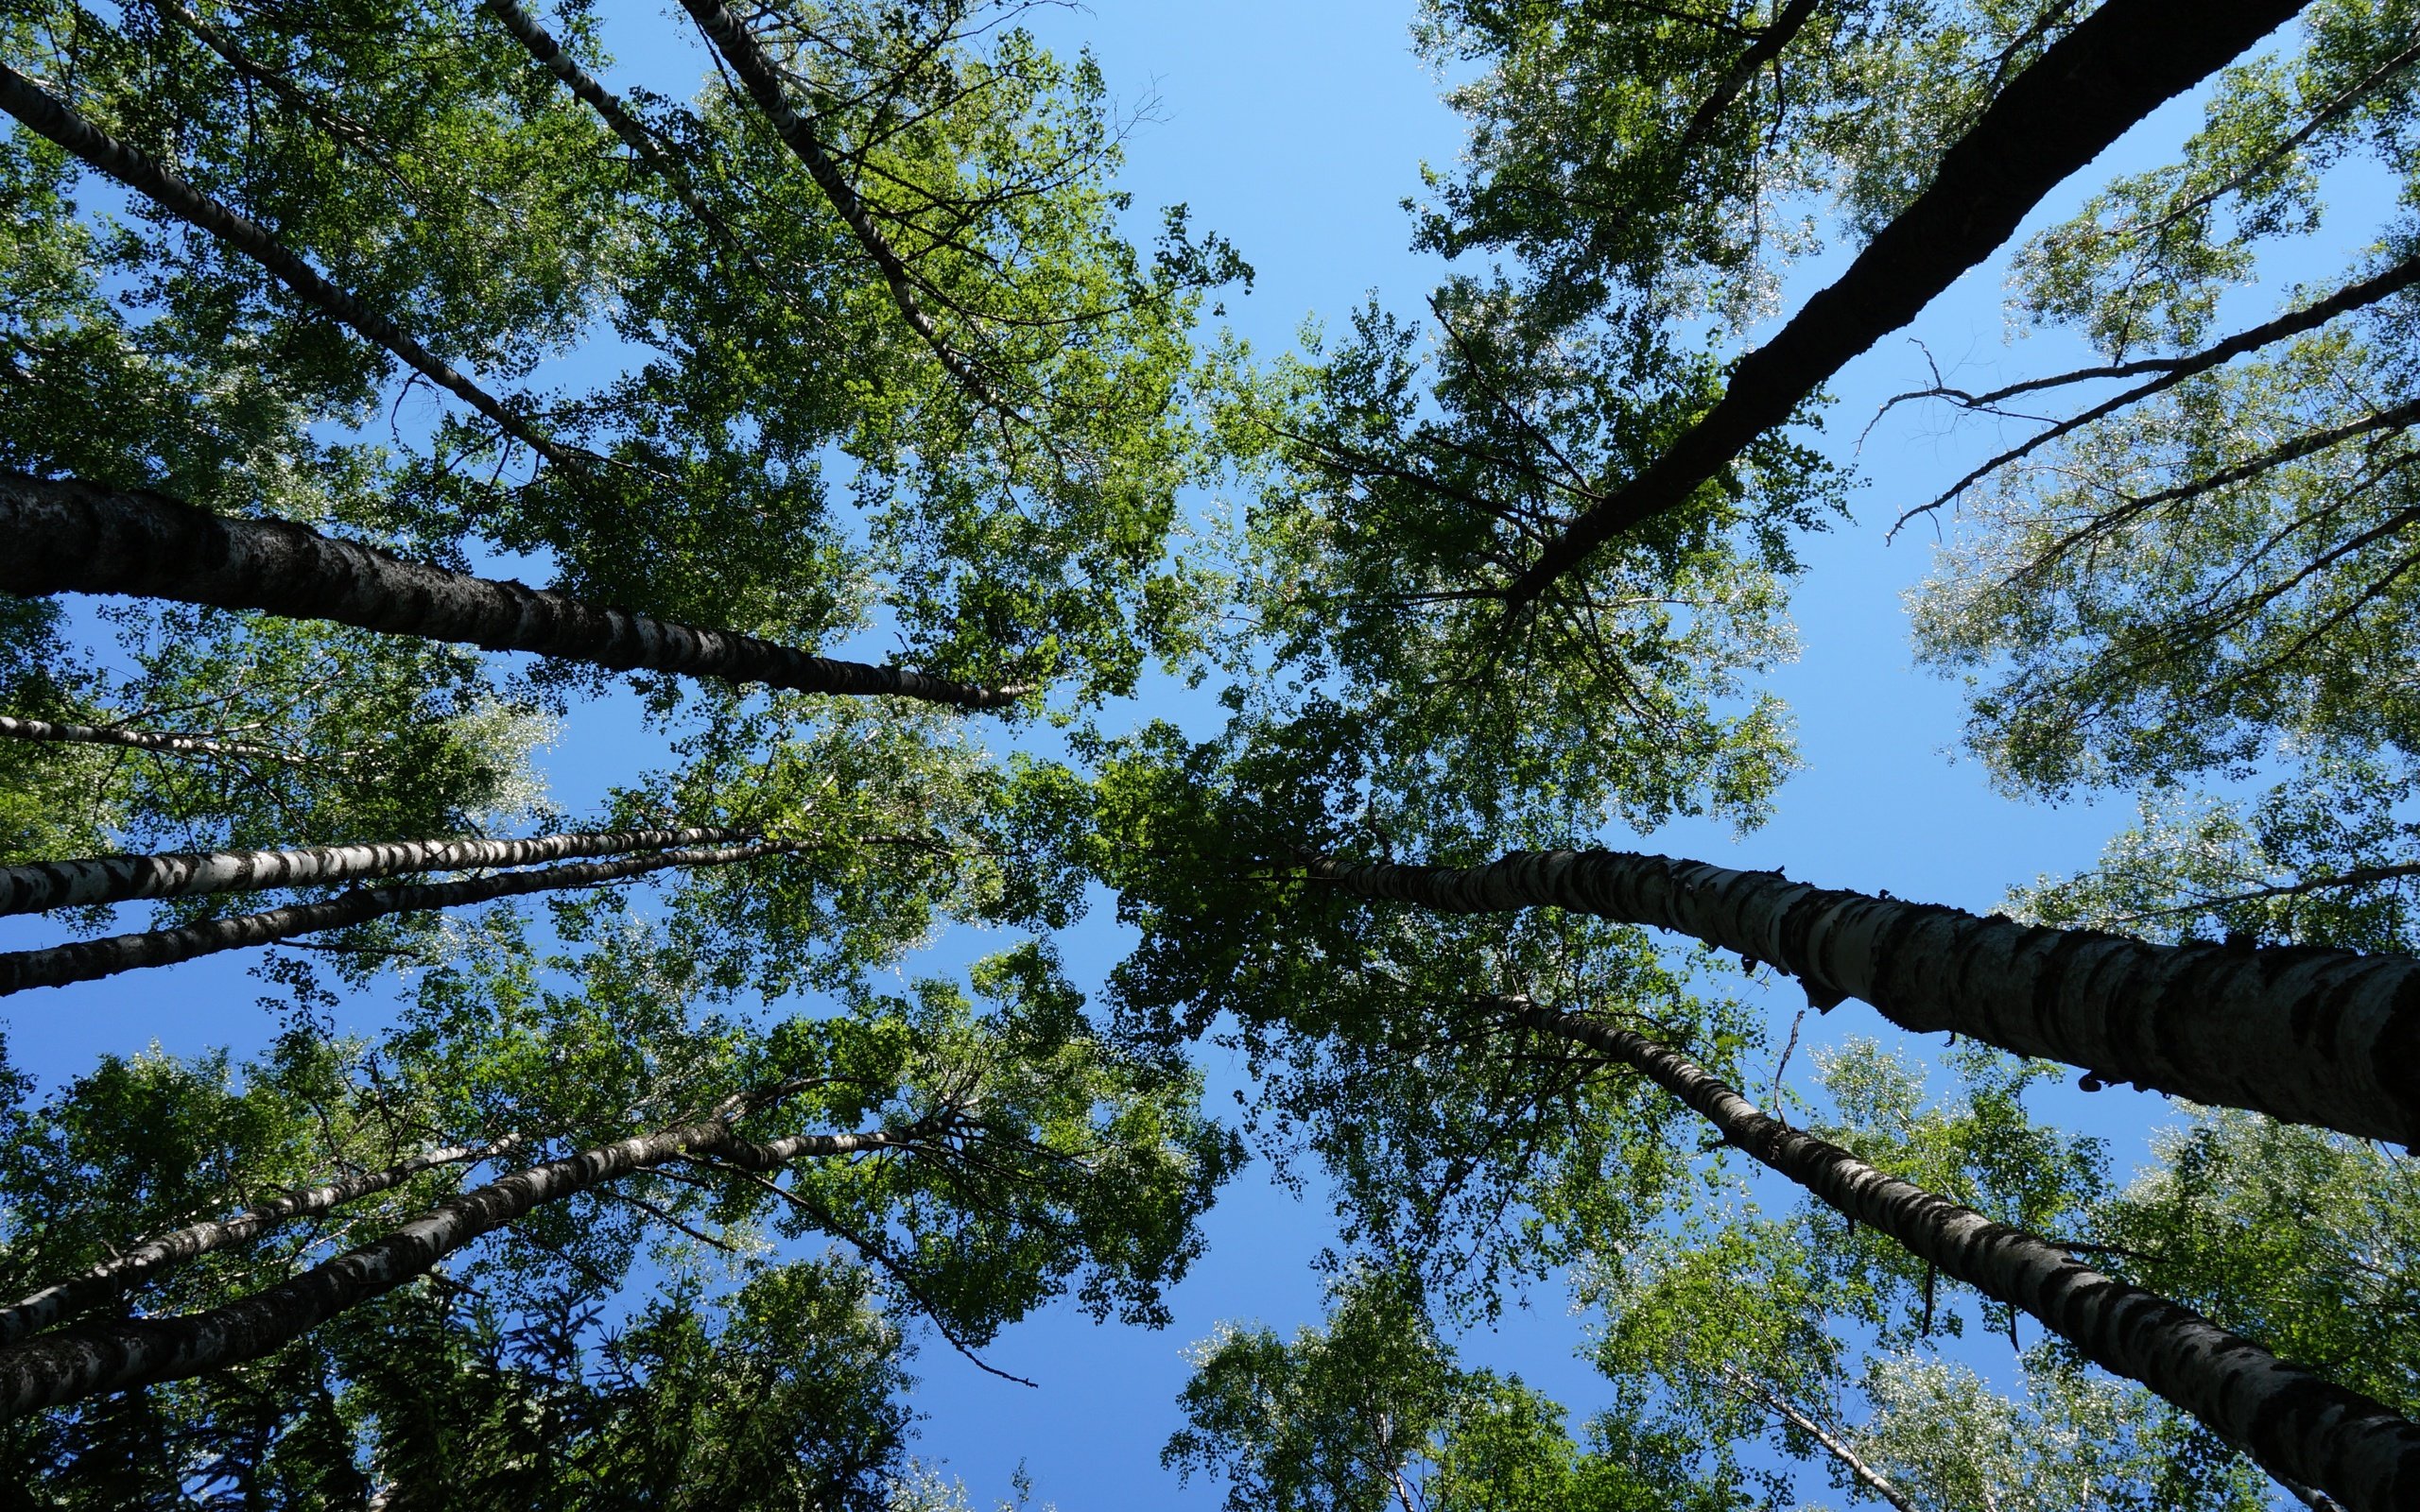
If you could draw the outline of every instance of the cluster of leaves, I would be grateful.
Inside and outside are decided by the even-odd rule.
[[[2166,936],[2203,932],[2408,950],[2399,867],[2412,820],[2405,771],[2414,746],[2404,676],[2414,540],[2409,481],[2412,358],[2410,229],[2399,216],[2353,231],[2369,241],[2340,279],[2280,288],[2280,274],[2332,207],[2390,199],[2331,187],[2411,182],[2419,14],[2395,0],[2326,0],[2307,9],[2290,46],[2224,72],[2175,162],[2119,177],[2018,252],[2011,315],[2033,326],[2066,326],[2091,343],[2100,364],[1987,394],[1929,391],[1967,410],[2020,418],[2016,396],[2135,380],[1998,454],[1933,504],[1963,496],[1968,518],[1912,602],[1919,658],[1971,689],[1967,744],[2011,792],[2056,798],[2104,787],[2142,792],[2145,822],[2117,838],[2093,872],[2026,895],[2044,919],[2101,922]],[[2218,342],[2248,283],[2278,291],[2290,314]],[[2339,289],[2374,288],[2322,323],[2289,318]],[[2248,803],[2227,788],[2256,774],[2273,785]]]
[[[1649,1507],[1723,1512],[1745,1504],[1686,1474],[1687,1452],[1680,1440],[1640,1435],[1615,1418],[1593,1423],[1584,1449],[1568,1436],[1563,1409],[1512,1376],[1463,1368],[1426,1317],[1417,1288],[1382,1271],[1340,1280],[1324,1327],[1305,1327],[1289,1341],[1266,1329],[1230,1329],[1196,1348],[1195,1371],[1181,1400],[1188,1424],[1169,1439],[1162,1459],[1184,1476],[1209,1475],[1225,1481],[1229,1512],[1372,1512],[1416,1505],[1437,1512],[1644,1512]]]

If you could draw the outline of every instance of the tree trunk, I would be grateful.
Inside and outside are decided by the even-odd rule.
[[[214,199],[147,155],[103,132],[13,69],[0,63],[0,108],[95,169],[146,197],[163,209],[258,263],[304,301],[378,345],[551,462],[579,469],[592,460],[586,453],[562,445],[421,344],[416,338],[335,284],[277,241],[268,229]]]
[[[163,1270],[248,1240],[293,1217],[321,1213],[349,1201],[391,1189],[426,1171],[449,1165],[479,1161],[506,1152],[524,1142],[521,1135],[511,1135],[484,1145],[441,1148],[384,1168],[305,1189],[223,1219],[189,1225],[152,1239],[123,1254],[0,1309],[0,1346],[55,1326],[66,1314],[100,1298],[132,1288]]]
[[[1873,238],[1837,283],[1816,293],[1772,339],[1739,362],[1720,401],[1642,471],[1574,522],[1503,590],[1508,606],[1520,610],[1607,540],[1656,515],[1683,505],[1760,436],[1776,427],[1849,360],[1912,318],[1941,291],[2001,245],[2041,198],[2166,101],[2189,89],[2301,10],[2303,0],[2108,0],[2014,79],[1944,155],[1930,186]]]
[[[1810,1437],[1856,1480],[1899,1512],[1923,1512],[1908,1495],[1854,1450],[1852,1446],[1778,1391],[1735,1368],[1726,1366],[1720,1373],[1731,1389],[1743,1400],[1771,1412]]]
[[[397,914],[466,906],[506,897],[592,885],[666,868],[727,865],[800,849],[796,842],[763,841],[718,849],[681,850],[617,861],[589,863],[451,882],[349,891],[326,901],[214,919],[170,929],[130,934],[43,949],[0,954],[0,995],[95,979],[130,971],[170,965],[203,955],[275,942]]]
[[[1674,161],[1683,163],[1763,68],[1773,64],[1813,14],[1820,0],[1789,0],[1698,109],[1670,152]]]
[[[1519,852],[1476,868],[1313,863],[1312,873],[1361,897],[1404,901],[1443,912],[1478,914],[1546,905],[1678,932],[1798,976],[1819,1008],[1856,996],[1910,1033],[1962,1033],[2014,1052],[2077,1064],[2101,1082],[2126,1081],[2204,1104],[2250,1108],[2282,1119],[2408,1144],[2420,1141],[2420,959],[2298,947],[2160,946],[2119,936],[2021,925],[2003,918],[1793,883],[1777,872],[1746,872],[1670,858],[1609,851]]]
[[[731,1137],[728,1123],[716,1121],[683,1125],[598,1147],[519,1171],[431,1210],[383,1239],[354,1248],[278,1285],[234,1302],[194,1314],[112,1323],[60,1332],[0,1349],[0,1421],[101,1393],[187,1377],[262,1357],[348,1309],[425,1274],[444,1257],[544,1205],[693,1153],[709,1154]],[[894,1130],[804,1137],[785,1142],[803,1155],[831,1156],[908,1143],[923,1134],[921,1125]]]
[[[369,545],[330,538],[290,522],[223,518],[160,496],[0,472],[0,535],[10,546],[0,558],[0,590],[33,595],[68,592],[145,595],[345,624],[384,632],[475,644],[488,649],[524,651],[620,670],[667,671],[807,692],[858,696],[890,695],[968,708],[990,709],[1011,705],[1026,689],[987,689],[891,667],[838,661],[733,632],[681,626],[546,592],[411,562]]]
[[[149,731],[63,723],[0,715],[0,738],[31,742],[104,745],[178,754],[222,756],[269,761],[287,765],[305,765],[307,759],[268,747],[175,732]]]
[[[781,74],[742,22],[717,0],[681,0],[686,9],[732,68],[752,100],[767,116],[876,266],[904,318],[950,373],[984,404],[998,407],[1002,402],[971,362],[955,349],[924,309],[910,271],[874,222],[861,199],[827,154],[811,123],[790,105]]]
[[[448,872],[743,840],[749,832],[726,827],[553,835],[523,840],[456,839],[372,843],[277,850],[251,850],[106,857],[0,867],[0,916],[134,900],[268,890],[428,872]]]
[[[2141,1383],[2185,1410],[2280,1480],[2321,1488],[2356,1512],[2404,1512],[2420,1503],[2420,1428],[2367,1397],[2336,1385],[2164,1298],[2096,1271],[2055,1244],[1999,1223],[1885,1174],[1841,1148],[1774,1121],[1685,1057],[1631,1031],[1530,1005],[1507,1005],[1508,1018],[1587,1046],[1646,1075],[1714,1124],[1727,1141],[1804,1187],[1850,1219],[1882,1231],[1943,1272],[2035,1317],[2104,1368]]]
[[[578,64],[563,49],[559,41],[515,0],[482,0],[486,9],[577,98],[585,103],[637,157],[641,163],[671,189],[685,209],[704,226],[732,243],[753,266],[754,257],[696,192],[682,168],[668,157],[648,128],[631,113],[623,102]]]

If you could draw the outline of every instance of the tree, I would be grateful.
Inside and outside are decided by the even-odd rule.
[[[2408,178],[2411,18],[2401,7],[2331,3],[2309,9],[2298,47],[2228,71],[2175,162],[2118,180],[2020,251],[2015,314],[2034,326],[2071,328],[2095,347],[2096,364],[1978,394],[1939,384],[1926,392],[1962,409],[1996,412],[2117,387],[1993,455],[1916,512],[1960,502],[1964,520],[1916,607],[1918,643],[1926,661],[1972,687],[1967,744],[2013,791],[2052,797],[2109,785],[2150,788],[2160,810],[2181,816],[2234,796],[2198,789],[2261,766],[2273,786],[2250,807],[2262,845],[2236,860],[2195,872],[2150,863],[2145,845],[2120,841],[2092,886],[2114,894],[2111,912],[2159,932],[2208,926],[2301,941],[2408,949],[2394,923],[2405,824],[2387,820],[2410,775],[2394,628],[2408,570],[2408,229],[2395,220],[2356,228],[2361,248],[2344,271],[2276,292],[2287,312],[2212,340],[2233,318],[2221,291],[2262,275],[2276,255],[2360,202],[2325,192],[2325,175],[2365,165]],[[2328,811],[2366,810],[2365,833],[2329,833]]]
[[[1228,1508],[1269,1507],[1287,1512],[1460,1512],[1676,1507],[1713,1512],[1750,1504],[1733,1489],[1696,1484],[1689,1454],[1677,1441],[1636,1438],[1616,1419],[1592,1425],[1588,1449],[1566,1436],[1563,1409],[1512,1378],[1459,1366],[1455,1350],[1436,1336],[1416,1296],[1399,1278],[1365,1273],[1338,1282],[1324,1328],[1303,1328],[1290,1342],[1267,1330],[1230,1329],[1196,1347],[1194,1374],[1181,1400],[1189,1424],[1170,1438],[1162,1459],[1184,1475],[1213,1474],[1228,1483]]]
[[[1597,1262],[1581,1293],[1605,1314],[1595,1359],[1611,1380],[1643,1383],[1653,1420],[1721,1446],[1765,1441],[1809,1455],[1844,1495],[1900,1507],[2013,1506],[2263,1505],[2260,1475],[2142,1386],[2094,1374],[2056,1334],[2018,1349],[2015,1313],[1978,1296],[1893,1243],[1808,1197],[1782,1213],[1752,1207],[1744,1217],[1711,1201],[1654,1242]],[[2066,1238],[2073,1251],[2131,1276],[2140,1252],[2101,1243],[2109,1184],[2099,1142],[2066,1137],[2033,1121],[2024,1102],[2055,1070],[1964,1045],[1945,1057],[1959,1077],[1956,1095],[1927,1104],[1922,1074],[1868,1040],[1821,1061],[1833,1121],[1820,1132],[1866,1160],[2013,1226]],[[2006,1332],[2016,1389],[2002,1395],[1947,1343]]]
[[[744,1254],[758,1225],[845,1245],[870,1275],[769,1264],[739,1297],[730,1326],[757,1354],[727,1363],[683,1304],[660,1306],[635,1338],[650,1351],[707,1351],[694,1368],[802,1370],[804,1359],[773,1350],[779,1314],[748,1324],[752,1308],[834,1309],[831,1349],[872,1350],[881,1421],[898,1340],[848,1344],[851,1315],[877,1293],[920,1314],[958,1348],[977,1349],[999,1326],[1071,1284],[1097,1313],[1148,1320],[1198,1247],[1191,1224],[1235,1159],[1228,1140],[1193,1113],[1190,1074],[1120,1057],[1092,1037],[1047,958],[1031,949],[984,965],[975,983],[1000,1008],[979,1016],[964,994],[939,982],[838,1020],[795,1019],[763,1033],[687,1014],[620,952],[591,954],[577,997],[518,1002],[513,975],[432,986],[413,1022],[377,1053],[348,1064],[317,1036],[298,1032],[236,1089],[217,1065],[114,1061],[47,1108],[22,1111],[9,1180],[15,1211],[34,1220],[12,1234],[10,1268],[52,1275],[106,1246],[77,1208],[120,1227],[259,1183],[283,1165],[324,1177],[331,1138],[371,1146],[464,1117],[517,1125],[518,1139],[417,1158],[390,1176],[186,1236],[164,1265],[96,1267],[26,1316],[36,1332],[3,1349],[16,1409],[153,1382],[261,1369],[290,1378],[266,1403],[170,1394],[191,1435],[218,1443],[257,1418],[263,1453],[322,1398],[349,1423],[337,1449],[341,1468],[406,1428],[418,1400],[475,1427],[483,1412],[515,1415],[513,1377],[449,1400],[440,1365],[491,1325],[455,1316],[447,1297],[505,1304],[562,1329],[616,1294],[650,1230]],[[721,1450],[647,1428],[646,1401],[672,1387],[630,1378],[591,1403],[603,1444],[536,1442],[575,1468],[638,1453],[682,1497],[700,1495],[736,1467],[710,1468]],[[813,1391],[777,1392],[771,1418],[729,1420],[731,1452],[785,1457],[781,1411],[809,1411]],[[17,1435],[24,1452],[103,1427],[124,1412],[106,1401]],[[433,1325],[440,1333],[404,1380],[348,1374]],[[443,1180],[485,1160],[521,1166],[442,1201]],[[149,1317],[113,1322],[129,1284],[153,1289]],[[811,1132],[822,1120],[876,1125],[857,1135]],[[528,1074],[569,1055],[578,1074]],[[727,1411],[728,1396],[708,1395],[687,1411]],[[616,1020],[648,1040],[594,1032]]]
[[[1203,1351],[1171,1463],[1225,1476],[1238,1500],[1309,1506],[1784,1505],[1802,1464],[1852,1498],[1945,1511],[1986,1486],[2032,1502],[2249,1505],[2258,1479],[2368,1512],[2412,1494],[2409,1372],[2360,1322],[2399,1307],[2406,1214],[2324,1212],[2393,1181],[2360,1140],[2420,1132],[2411,977],[2401,892],[2415,875],[2403,705],[2405,238],[2252,319],[2221,321],[2220,287],[2314,221],[2321,169],[2367,151],[2403,174],[2413,22],[2395,3],[1427,4],[1418,40],[1472,121],[1471,152],[1417,210],[1417,244],[1457,261],[1413,319],[1373,301],[1275,361],[1194,331],[1244,263],[1173,206],[1147,252],[1115,178],[1127,128],[1091,58],[1046,50],[1011,0],[683,2],[705,89],[684,101],[615,86],[604,47],[639,25],[501,0],[289,10],[147,0],[104,14],[36,0],[0,21],[0,175],[17,215],[0,256],[0,897],[88,934],[0,955],[0,990],[257,945],[290,1029],[256,1064],[119,1057],[11,1113],[0,1363],[8,1452],[54,1501],[277,1504],[864,1504],[949,1503],[907,1462],[907,1341],[923,1328],[968,1357],[1051,1297],[1153,1324],[1243,1143],[1199,1110],[1194,1046],[1224,1042],[1253,1074],[1241,1122],[1288,1181],[1325,1176],[1339,1217],[1332,1315],[1302,1335],[1231,1330]],[[1850,475],[1818,441],[1832,375],[2004,244],[2050,192],[2163,104],[2199,91],[2209,112],[2174,167],[2122,179],[2016,252],[2021,312],[2097,342],[2089,366],[1969,393],[1943,374],[1909,396],[1975,413],[2072,402],[1947,491],[1991,490],[1918,613],[1928,659],[1976,679],[1971,742],[2014,791],[2146,787],[2146,824],[2100,870],[2029,894],[2038,926],[1616,850],[1606,832],[1697,814],[1758,823],[1797,758],[1765,673],[1788,658],[1801,535],[1845,516]],[[1782,1121],[1793,1052],[1723,957],[1970,1045],[1962,1100],[1932,1107],[1875,1053],[1828,1061],[1824,1128]],[[1564,1270],[1583,1276],[1614,1400],[1579,1435],[1519,1380],[1461,1366],[1448,1336]],[[2213,1104],[2130,1189],[2019,1106],[2048,1069],[2014,1051]],[[547,722],[627,681],[654,756],[571,814],[535,782]],[[1100,885],[1134,934],[1098,1023],[1048,945]],[[1026,940],[955,980],[886,981],[945,922],[1009,927]],[[1223,730],[1119,721],[1151,665],[1219,684]],[[1768,335],[1750,335],[1782,268],[1832,237],[1846,271]],[[2052,1331],[1996,1382],[1931,1346],[2030,1316]],[[389,995],[393,1023],[358,1044],[334,1037],[340,990]],[[2266,762],[2267,797],[2190,793]],[[1239,505],[1229,530],[1192,505],[1202,484]]]

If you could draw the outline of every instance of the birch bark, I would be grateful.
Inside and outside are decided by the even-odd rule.
[[[2331,1493],[2352,1512],[2404,1512],[2420,1503],[2420,1428],[2377,1402],[2288,1363],[2177,1304],[2094,1270],[2052,1242],[1996,1222],[1866,1164],[1843,1149],[1780,1124],[1685,1057],[1634,1032],[1529,1004],[1507,1005],[1508,1018],[1587,1046],[1644,1074],[1714,1124],[1727,1140],[1852,1219],[1884,1232],[1941,1271],[2031,1314],[2104,1368],[2141,1383],[2188,1412],[2278,1479]]]
[[[1313,863],[1312,873],[1364,898],[1399,900],[1443,912],[1471,913],[1546,905],[1681,933],[1796,975],[1819,1007],[1856,996],[1908,1032],[1965,1034],[2016,1053],[2070,1062],[2098,1078],[2406,1144],[2420,1143],[2420,959],[2298,947],[2161,946],[2114,935],[2021,925],[2006,919],[1791,882],[1777,872],[1746,872],[1658,856],[1607,851],[1520,852],[1475,868]]]
[[[1740,361],[1721,399],[1648,467],[1576,520],[1503,590],[1508,606],[1518,610],[1612,537],[1685,502],[1760,435],[1786,422],[1793,410],[1852,358],[1916,316],[1931,299],[2006,240],[2036,201],[2160,105],[2196,84],[2301,10],[2304,0],[2107,0],[2018,76],[1944,155],[1930,186],[1871,240],[1839,281],[1820,291],[1766,344]]]
[[[1854,1450],[1851,1446],[1780,1392],[1733,1367],[1726,1367],[1721,1374],[1733,1391],[1744,1400],[1777,1416],[1810,1437],[1856,1479],[1899,1512],[1923,1512],[1908,1495]]]
[[[339,623],[389,633],[475,644],[487,649],[524,651],[620,670],[660,670],[800,691],[855,696],[889,695],[977,710],[1012,705],[1027,689],[988,689],[897,668],[840,661],[733,632],[685,627],[507,581],[485,579],[400,558],[377,548],[327,537],[290,522],[222,518],[161,496],[0,472],[0,534],[11,548],[0,557],[0,590],[33,595],[68,592],[144,595]]]
[[[0,867],[0,916],[144,899],[268,890],[428,872],[450,872],[749,839],[746,831],[725,828],[690,828],[553,835],[522,840],[421,840],[281,850],[119,856]]]
[[[304,758],[268,747],[170,731],[149,731],[57,722],[0,715],[0,738],[43,743],[97,744],[186,755],[224,756],[269,761],[287,765],[304,765]]]
[[[251,1238],[292,1218],[324,1212],[349,1201],[392,1189],[424,1171],[486,1160],[507,1152],[525,1141],[513,1134],[483,1145],[441,1148],[389,1166],[293,1193],[222,1219],[189,1225],[156,1237],[120,1255],[0,1308],[0,1346],[55,1326],[63,1316],[95,1300],[134,1287],[158,1272]]]
[[[234,1302],[194,1314],[113,1323],[61,1332],[0,1349],[0,1421],[96,1394],[187,1377],[261,1357],[358,1303],[386,1293],[430,1270],[445,1256],[536,1210],[609,1181],[693,1153],[707,1154],[731,1138],[726,1121],[683,1125],[596,1147],[522,1170],[431,1210],[383,1239],[354,1248],[277,1285]],[[786,1142],[804,1157],[839,1155],[910,1143],[924,1132],[920,1125],[893,1130],[803,1137]]]
[[[95,979],[130,971],[164,966],[208,954],[270,943],[398,914],[465,906],[507,897],[596,885],[666,868],[727,865],[798,849],[796,842],[762,841],[723,848],[679,850],[618,861],[587,863],[451,882],[354,890],[326,901],[208,920],[171,929],[129,934],[48,948],[0,954],[0,994]]]
[[[381,347],[554,464],[579,469],[592,460],[589,454],[560,444],[394,323],[331,282],[275,239],[268,229],[207,196],[179,175],[90,124],[63,103],[6,64],[0,62],[0,108],[100,173],[141,194],[165,211],[255,261],[306,302]]]

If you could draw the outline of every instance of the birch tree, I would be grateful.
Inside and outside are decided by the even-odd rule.
[[[1742,1211],[1710,1200],[1645,1246],[1591,1263],[1579,1290],[1603,1315],[1594,1357],[1613,1383],[1637,1391],[1650,1420],[1717,1447],[1725,1461],[1759,1439],[1800,1460],[1850,1501],[1923,1508],[1974,1505],[1980,1495],[2005,1506],[2264,1505],[2260,1477],[2146,1390],[2090,1372],[2055,1338],[2038,1338],[2001,1356],[1988,1341],[2015,1330],[2014,1316],[1924,1264],[1887,1237],[1841,1221],[1824,1205],[1753,1202]],[[1869,1160],[2004,1220],[2043,1232],[2100,1238],[2109,1185],[2098,1142],[2064,1136],[2033,1120],[2023,1101],[2053,1073],[1968,1048],[1951,1056],[1957,1094],[1928,1102],[1919,1074],[1868,1041],[1822,1059],[1821,1083],[1832,1108],[1821,1132]],[[2129,1270],[2140,1256],[2077,1238],[2096,1263]],[[1987,1361],[1992,1382],[1962,1361]]]
[[[812,1367],[869,1351],[874,1400],[840,1403],[872,1424],[865,1495],[898,1447],[896,1334],[868,1313],[878,1297],[972,1351],[1004,1323],[1067,1287],[1099,1314],[1146,1320],[1199,1246],[1190,1226],[1234,1158],[1224,1139],[1191,1112],[1192,1077],[1115,1056],[1084,1029],[1080,1004],[1035,952],[985,965],[974,980],[989,1009],[939,982],[835,1020],[796,1019],[754,1032],[666,997],[633,954],[591,954],[570,994],[520,1000],[512,975],[430,991],[400,1035],[352,1067],[305,1033],[235,1088],[217,1067],[114,1061],[44,1108],[18,1109],[10,1273],[56,1276],[103,1243],[74,1217],[78,1206],[118,1228],[257,1182],[282,1163],[324,1177],[331,1133],[376,1144],[454,1118],[517,1120],[526,1136],[284,1213],[257,1214],[162,1267],[78,1283],[66,1306],[81,1326],[12,1344],[13,1380],[49,1382],[32,1400],[212,1370],[199,1384],[153,1395],[155,1409],[233,1466],[283,1454],[288,1474],[364,1464],[406,1482],[438,1468],[426,1411],[504,1450],[494,1484],[580,1485],[623,1469],[694,1497],[749,1463],[780,1480],[815,1473],[812,1442],[852,1443],[847,1418],[812,1434],[780,1400],[816,1401]],[[709,1251],[758,1252],[774,1234],[819,1235],[854,1254],[853,1265],[750,1262],[728,1322],[748,1350],[725,1361],[687,1291],[648,1311],[600,1379],[473,1368],[464,1349],[507,1319],[463,1298],[516,1298],[527,1326],[575,1341],[652,1244],[679,1275]],[[746,1367],[772,1396],[760,1431],[726,1417],[709,1449],[645,1427],[647,1357],[679,1344],[692,1368]],[[106,1400],[12,1430],[21,1451],[38,1455],[134,1428]],[[417,1338],[430,1352],[370,1383],[345,1373]],[[148,1320],[116,1325],[111,1289],[147,1287]],[[802,1338],[747,1318],[786,1296]],[[530,1438],[510,1425],[516,1398],[560,1424]],[[877,1132],[827,1138],[816,1123],[869,1120]],[[75,1464],[57,1463],[62,1488],[85,1479]],[[856,1145],[900,1157],[851,1161]],[[311,1441],[311,1414],[334,1441]]]

